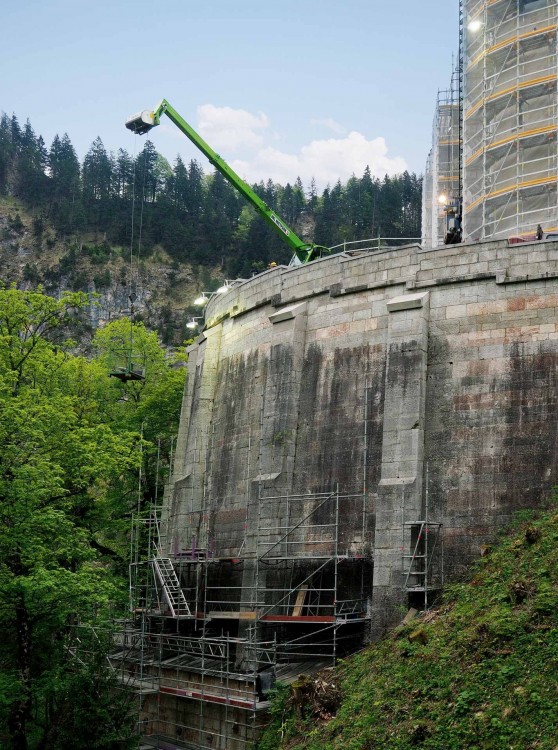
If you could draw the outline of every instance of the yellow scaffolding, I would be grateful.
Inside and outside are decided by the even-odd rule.
[[[556,224],[558,213],[558,163],[557,140],[558,112],[557,84],[558,76],[558,2],[553,0],[463,0],[463,47],[464,69],[463,106],[463,172],[464,238],[470,240],[532,235],[539,224],[547,231]]]
[[[432,148],[427,161],[423,186],[422,245],[426,247],[436,247],[443,244],[447,229],[447,206],[460,197],[460,157],[461,149],[459,71],[454,69],[449,88],[438,92],[433,124]]]

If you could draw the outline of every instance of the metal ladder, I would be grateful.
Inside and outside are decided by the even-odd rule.
[[[170,609],[172,616],[176,618],[192,616],[190,608],[187,602],[181,587],[172,562],[170,558],[157,556],[152,559],[152,564],[163,591],[164,597]]]

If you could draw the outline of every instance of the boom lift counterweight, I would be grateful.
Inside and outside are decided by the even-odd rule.
[[[306,263],[330,252],[328,248],[303,241],[294,232],[202,138],[178,113],[164,98],[154,111],[145,110],[129,119],[126,123],[126,127],[136,134],[143,135],[159,124],[161,116],[165,114],[209,160],[210,162],[237,191],[241,193],[270,226],[276,231],[289,246],[301,263]]]

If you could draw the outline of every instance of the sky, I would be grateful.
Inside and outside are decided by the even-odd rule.
[[[54,136],[67,132],[81,160],[98,135],[109,152],[123,148],[133,155],[141,150],[144,141],[123,128],[126,119],[140,110],[152,109],[164,97],[242,177],[251,182],[270,179],[285,185],[300,176],[306,187],[314,176],[319,189],[362,173],[367,164],[375,176],[411,171],[422,173],[430,145],[433,113],[437,90],[448,86],[458,39],[458,0],[284,0],[274,3],[257,0],[135,0],[20,0],[16,3],[0,0],[2,52],[0,59],[0,111],[16,115],[22,124],[27,118],[49,146]],[[149,135],[157,150],[173,163],[178,153],[186,162],[195,157],[207,172],[211,169],[206,160],[166,117]]]

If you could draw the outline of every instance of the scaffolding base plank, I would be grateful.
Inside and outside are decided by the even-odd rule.
[[[260,618],[261,621],[270,622],[305,622],[326,623],[335,622],[336,618],[332,616],[289,615],[265,615]]]
[[[256,620],[257,616],[255,612],[240,612],[236,611],[232,612],[222,611],[209,611],[209,619],[222,619],[245,620]]]
[[[235,698],[229,698],[208,693],[167,686],[160,686],[160,692],[181,697],[190,698],[206,702],[229,705],[244,709],[253,709],[255,705],[255,701],[246,700]]]

